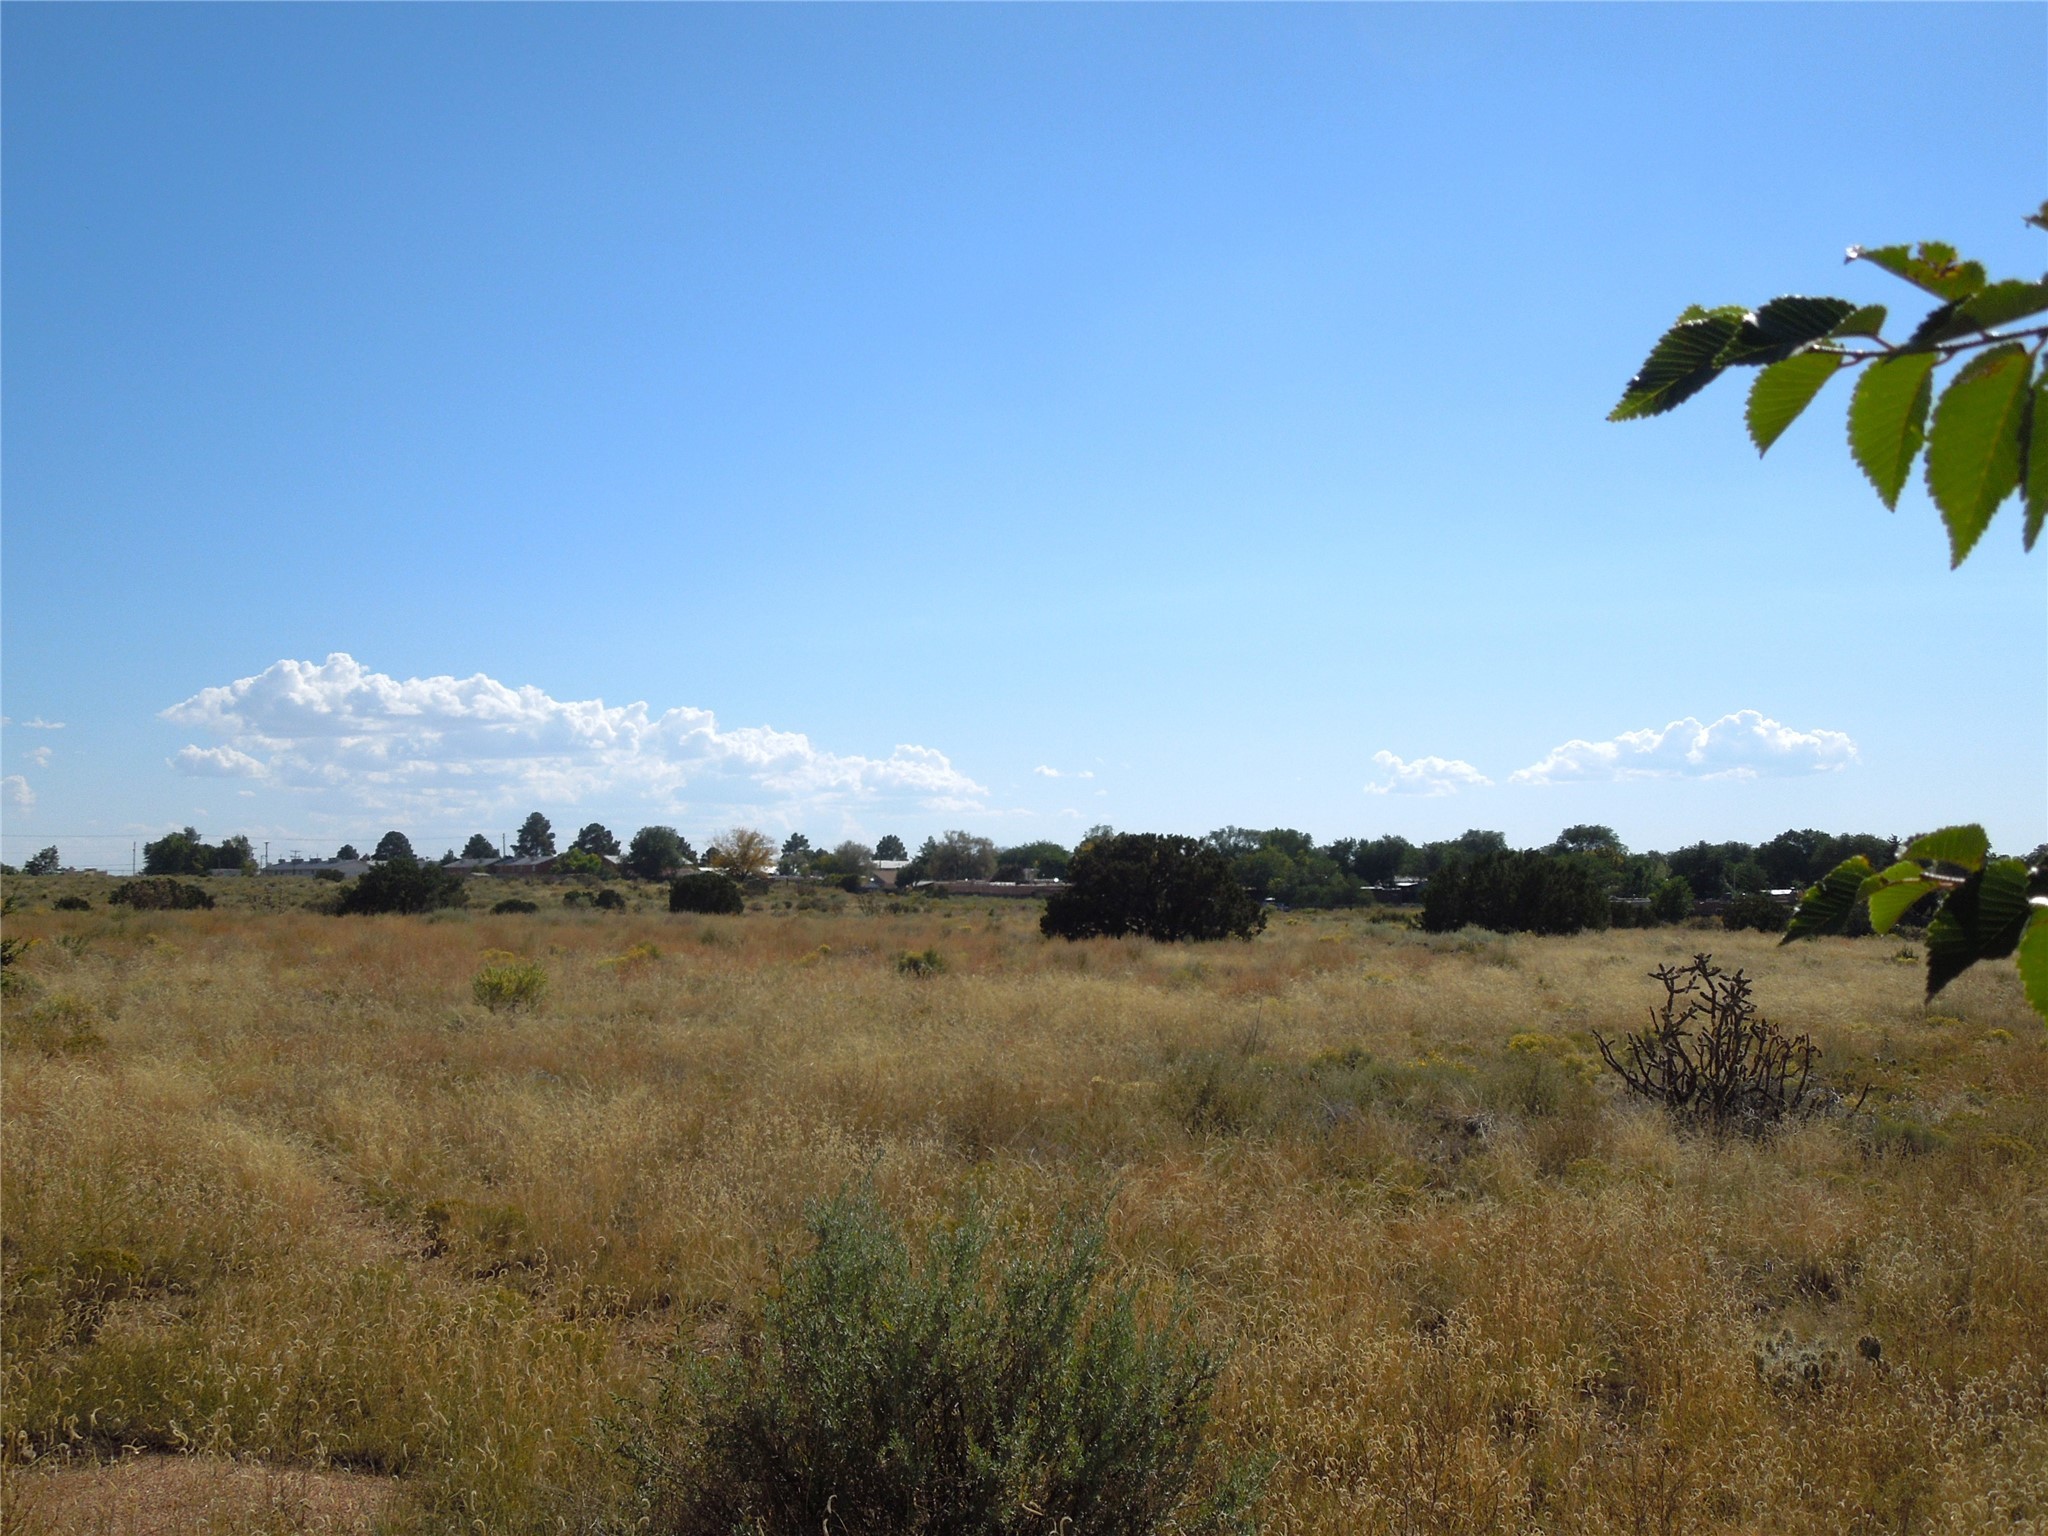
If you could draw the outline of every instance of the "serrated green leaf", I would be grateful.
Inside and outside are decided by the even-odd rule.
[[[1638,373],[1629,381],[1621,401],[1607,419],[1617,422],[1651,416],[1671,410],[1710,383],[1723,370],[1713,361],[1737,331],[1744,312],[1732,306],[1709,312],[1693,306],[1661,337]]]
[[[2028,438],[2028,460],[2024,490],[2025,495],[2024,548],[2031,551],[2048,516],[2048,375],[2044,375],[2031,392]]]
[[[1930,877],[1921,866],[1909,860],[1903,860],[1884,871],[1867,879],[1859,890],[1859,897],[1867,902],[1874,932],[1886,934],[1907,911],[1925,897],[1946,888],[1943,883]]]
[[[1847,419],[1851,453],[1888,508],[1893,508],[1922,444],[1931,397],[1931,375],[1937,360],[1931,352],[1887,358],[1870,364],[1856,385]]]
[[[2017,961],[2026,997],[2036,1013],[2048,1025],[2048,908],[2035,907],[2017,946]]]
[[[1773,363],[1759,374],[1751,389],[1745,413],[1748,432],[1762,455],[1806,408],[1844,362],[1839,353],[1808,352]]]
[[[1904,344],[1909,349],[1924,349],[1955,336],[1968,334],[1977,328],[1966,322],[1958,325],[1955,317],[1961,306],[1959,302],[1949,302],[1936,307],[1925,316]]]
[[[2040,282],[2027,282],[2023,280],[2005,280],[1990,284],[1971,296],[1958,309],[1956,318],[1968,320],[1972,327],[1982,329],[2003,325],[2048,309],[2048,278]]]
[[[1879,337],[1887,316],[1887,308],[1882,305],[1868,305],[1857,308],[1836,325],[1830,335],[1834,337],[1860,336],[1874,338]]]
[[[1966,298],[1985,285],[1986,273],[1981,263],[1960,260],[1956,249],[1942,242],[1921,242],[1915,250],[1903,245],[1874,248],[1850,247],[1848,254],[1850,260],[1867,260],[1924,290],[1950,301]]]
[[[1971,871],[1980,870],[1989,851],[1988,835],[1980,824],[1966,824],[1942,828],[1913,839],[1903,851],[1902,857],[1907,860],[1945,864]]]
[[[1928,971],[1927,997],[1931,997],[1977,960],[2000,958],[2014,951],[2033,911],[2027,900],[2027,865],[2016,859],[1993,860],[1951,891],[1927,931]]]
[[[1771,364],[1789,357],[1802,345],[1827,337],[1841,321],[1854,312],[1855,306],[1841,299],[1792,295],[1772,299],[1752,315],[1745,316],[1736,333],[1715,360],[1722,366]]]
[[[1845,927],[1857,904],[1863,883],[1875,872],[1868,859],[1859,855],[1840,864],[1805,891],[1792,916],[1783,942],[1839,931]]]
[[[2020,473],[2020,425],[2029,396],[2031,360],[2022,345],[2008,344],[1977,354],[1954,378],[1935,405],[1928,440],[1926,483],[1949,532],[1953,567],[1960,565],[1982,534],[2000,503],[2018,486]]]

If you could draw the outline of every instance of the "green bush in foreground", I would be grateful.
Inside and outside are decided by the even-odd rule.
[[[669,911],[715,914],[737,914],[744,911],[744,899],[739,885],[725,875],[713,872],[702,872],[680,877],[670,886]]]
[[[811,1250],[782,1264],[745,1344],[710,1366],[684,1364],[666,1382],[652,1417],[622,1448],[637,1473],[649,1531],[683,1536],[842,1530],[909,1536],[1029,1536],[1061,1530],[1111,1536],[1247,1530],[1258,1478],[1249,1468],[1211,1468],[1202,1453],[1220,1360],[1193,1337],[1184,1310],[1148,1322],[1131,1287],[1105,1280],[1101,1224],[1066,1224],[1048,1240],[1001,1245],[978,1210],[912,1247],[868,1192],[845,1194],[810,1211]]]
[[[546,973],[540,962],[523,959],[507,951],[487,951],[486,961],[473,978],[472,991],[475,1002],[494,1012],[504,1009],[531,1008],[537,1005],[546,986]]]

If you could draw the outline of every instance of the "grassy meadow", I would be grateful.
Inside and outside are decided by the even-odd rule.
[[[336,919],[308,908],[327,891],[283,882],[213,880],[218,911],[132,914],[103,904],[111,880],[14,880],[9,936],[32,938],[4,999],[4,1452],[0,1504],[8,1530],[140,1529],[67,1493],[83,1467],[132,1452],[183,1453],[231,1478],[345,1475],[376,1498],[255,1497],[191,1518],[185,1529],[537,1532],[601,1529],[628,1509],[624,1464],[607,1446],[645,1407],[666,1358],[727,1348],[810,1202],[863,1178],[909,1223],[945,1221],[969,1195],[1025,1231],[1074,1208],[1105,1210],[1118,1272],[1190,1299],[1202,1330],[1231,1348],[1212,1429],[1220,1447],[1271,1459],[1260,1525],[1271,1533],[2048,1532],[2048,1041],[2007,966],[1980,966],[1923,1009],[1921,964],[1896,937],[1781,947],[1762,935],[1671,928],[1550,938],[1423,934],[1366,913],[1281,916],[1253,943],[1046,942],[1031,903],[777,897],[736,918],[669,916],[648,886],[629,911]],[[1639,1025],[1657,990],[1644,973],[1703,948],[1751,973],[1764,1013],[1823,1046],[1822,1072],[1864,1111],[1801,1123],[1768,1142],[1714,1143],[1616,1095],[1591,1039]],[[534,964],[546,980],[530,1006],[485,1006],[478,972]],[[930,949],[944,970],[906,975],[896,957]],[[51,911],[64,892],[90,895],[91,912]]]

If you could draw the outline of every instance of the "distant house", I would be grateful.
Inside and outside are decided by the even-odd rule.
[[[372,861],[365,859],[340,860],[336,859],[285,859],[266,865],[259,872],[266,876],[287,876],[316,877],[324,872],[332,871],[346,878],[358,877],[374,867]]]
[[[489,872],[493,866],[501,862],[496,856],[488,858],[457,859],[440,863],[437,867],[455,874],[465,876]]]
[[[1064,883],[1057,880],[1036,880],[1016,882],[964,879],[918,882],[914,889],[958,896],[977,896],[1015,898],[1043,897],[1061,889]]]
[[[1401,876],[1380,884],[1364,887],[1364,891],[1374,902],[1386,905],[1414,905],[1422,901],[1427,884],[1427,877]]]
[[[909,864],[909,860],[878,860],[872,860],[871,867],[875,880],[884,887],[894,887],[897,881],[898,873]]]

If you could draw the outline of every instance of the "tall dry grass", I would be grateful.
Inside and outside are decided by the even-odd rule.
[[[865,1176],[910,1220],[939,1219],[969,1189],[1016,1221],[1106,1201],[1117,1262],[1136,1278],[1186,1283],[1205,1328],[1235,1344],[1218,1409],[1223,1437],[1276,1458],[1263,1521],[1284,1532],[1959,1531],[2048,1529],[2048,1043],[2004,973],[1970,974],[1927,1013],[1896,939],[1776,948],[1760,936],[1642,930],[1561,940],[1421,935],[1348,915],[1284,920],[1252,945],[1046,944],[1021,908],[843,902],[712,919],[654,913],[340,920],[301,911],[16,916],[37,943],[4,1002],[4,1320],[6,1475],[18,1488],[40,1462],[138,1447],[380,1472],[396,1479],[395,1529],[588,1530],[622,1507],[623,1477],[600,1426],[633,1415],[668,1349],[721,1349],[809,1200]],[[1864,1114],[1802,1125],[1767,1143],[1687,1138],[1599,1078],[1590,1039],[1639,1022],[1651,965],[1703,947],[1750,970],[1766,1014],[1819,1040],[1833,1081],[1873,1087]],[[536,1007],[491,1012],[471,989],[491,950],[541,964],[548,981]],[[901,974],[896,956],[935,948],[943,975]]]

